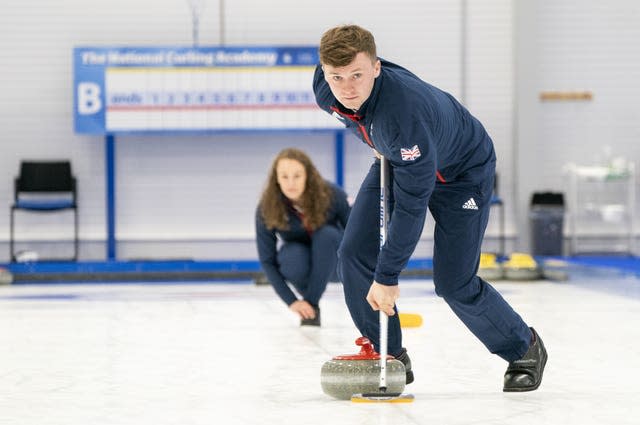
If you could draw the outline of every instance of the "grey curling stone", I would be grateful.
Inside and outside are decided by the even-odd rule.
[[[379,360],[329,360],[323,366],[321,372],[321,383],[324,393],[332,397],[342,400],[349,400],[354,394],[363,393],[378,393],[380,372]],[[402,393],[406,384],[406,374],[404,365],[399,360],[387,360],[387,393]]]
[[[505,278],[511,280],[536,280],[542,278],[542,273],[540,268],[532,256],[524,253],[512,253],[509,260],[504,265],[504,270]]]
[[[13,281],[13,277],[12,273],[8,270],[4,268],[0,268],[0,285],[8,285],[12,283]]]
[[[504,275],[506,279],[511,280],[519,280],[523,281],[532,280],[538,280],[543,276],[539,267],[504,267]]]
[[[375,353],[367,338],[361,337],[355,343],[362,346],[361,353],[353,355],[338,356],[324,363],[321,370],[321,385],[324,393],[337,399],[348,400],[355,394],[364,393],[379,393],[380,370],[379,355]],[[402,393],[406,384],[406,373],[404,365],[400,360],[388,359],[386,365],[386,371],[387,393]]]
[[[504,273],[503,269],[501,265],[497,265],[490,267],[480,267],[478,270],[477,275],[483,279],[487,281],[491,281],[500,280],[504,278]]]

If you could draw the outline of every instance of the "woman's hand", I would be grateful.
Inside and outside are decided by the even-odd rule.
[[[315,318],[315,311],[311,304],[306,301],[302,300],[298,300],[289,305],[289,309],[299,315],[301,319],[311,319]]]

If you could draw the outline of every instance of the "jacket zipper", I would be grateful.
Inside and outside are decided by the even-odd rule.
[[[363,136],[364,140],[370,147],[375,149],[374,145],[367,132],[365,126],[360,123],[361,117],[355,114],[348,114],[344,113],[337,108],[333,106],[329,108],[335,112],[344,117],[357,124],[360,132]],[[436,176],[438,180],[442,183],[446,183],[446,181],[440,173],[439,170],[436,170]]]
[[[360,123],[361,117],[355,114],[348,114],[344,113],[335,107],[331,107],[331,110],[348,119],[358,125],[358,128],[363,137],[364,141],[371,147],[374,148],[373,142],[371,140],[367,132],[365,126]]]

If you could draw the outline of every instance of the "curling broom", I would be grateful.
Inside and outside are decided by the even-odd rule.
[[[388,315],[380,309],[379,313],[380,329],[380,355],[379,362],[380,366],[379,387],[379,392],[355,394],[351,397],[351,402],[362,403],[409,403],[414,400],[414,396],[410,394],[398,393],[387,393],[387,362],[388,340]],[[384,156],[381,156],[380,161],[381,166],[380,173],[380,249],[386,241],[387,232],[388,212],[387,204],[388,194],[389,166]]]

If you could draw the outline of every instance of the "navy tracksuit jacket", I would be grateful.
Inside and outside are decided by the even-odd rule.
[[[316,68],[313,85],[318,106],[341,121],[365,143],[383,155],[390,162],[390,218],[385,246],[379,248],[379,160],[375,161],[360,187],[339,252],[338,273],[344,285],[346,301],[353,319],[360,332],[378,347],[379,331],[378,313],[372,310],[365,299],[372,281],[387,285],[396,285],[400,273],[406,265],[422,233],[428,207],[435,219],[434,242],[434,281],[436,293],[444,299],[463,322],[490,350],[509,362],[521,358],[528,349],[531,333],[524,321],[488,283],[476,276],[484,232],[488,221],[495,170],[496,158],[492,141],[480,122],[449,94],[423,81],[406,69],[382,59],[381,73],[376,79],[371,94],[358,111],[346,110],[332,94],[320,66]],[[389,352],[396,355],[402,349],[402,338],[398,316],[394,314],[389,321]]]
[[[256,210],[256,236],[258,255],[262,268],[277,294],[288,306],[298,299],[286,282],[291,283],[306,301],[312,305],[317,306],[329,280],[336,275],[337,252],[350,212],[346,193],[340,188],[332,183],[328,183],[332,186],[333,195],[325,224],[311,233],[307,231],[303,225],[300,214],[290,207],[288,213],[289,230],[268,229],[264,223],[259,206]],[[278,238],[281,242],[278,247]]]

